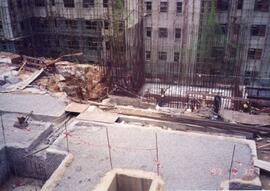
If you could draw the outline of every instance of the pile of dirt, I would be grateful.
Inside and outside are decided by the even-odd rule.
[[[71,97],[76,98],[80,100],[96,100],[106,96],[107,92],[106,74],[105,70],[103,67],[95,65],[77,64],[70,62],[64,61],[55,63],[56,72],[62,76],[61,83],[55,82],[60,85],[59,90],[66,92],[67,95]]]

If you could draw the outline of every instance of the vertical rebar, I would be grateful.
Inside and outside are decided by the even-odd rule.
[[[67,151],[69,154],[70,150],[69,147],[68,134],[66,123],[66,121],[64,125],[65,125],[65,135],[66,141]]]
[[[231,173],[234,159],[235,151],[235,149],[236,145],[234,144],[232,156],[231,161],[229,172],[229,181],[231,178]]]
[[[111,147],[109,137],[108,129],[106,126],[106,134],[108,147],[109,155],[111,169],[113,169],[112,161],[111,152]]]
[[[156,160],[157,170],[157,174],[160,175],[160,167],[159,158],[158,143],[157,133],[155,133],[155,137],[156,149]]]
[[[1,120],[1,125],[3,137],[4,144],[6,147],[6,143],[5,130],[2,116],[3,114],[2,110],[1,112],[0,110]]]

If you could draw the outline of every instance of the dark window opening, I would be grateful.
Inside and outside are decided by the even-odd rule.
[[[181,37],[181,29],[180,28],[176,28],[175,31],[175,37],[176,39],[180,39]]]
[[[147,27],[146,30],[146,36],[150,38],[151,38],[152,34],[152,28],[151,27]]]
[[[106,20],[104,22],[104,27],[107,31],[109,28],[109,22],[110,21]]]
[[[176,6],[177,13],[182,13],[182,2],[178,2],[177,1]]]
[[[43,0],[35,0],[35,6],[38,7],[44,7],[45,5],[45,1]]]
[[[50,0],[51,5],[54,6],[55,6],[55,0]]]
[[[97,38],[91,37],[87,39],[87,49],[92,50],[98,50],[101,46],[100,47],[101,43],[100,42]],[[106,49],[108,50],[110,49],[110,45],[109,41],[107,42],[106,43]]]
[[[107,0],[103,0],[103,7],[106,8],[108,7],[109,1]]]
[[[162,38],[167,38],[168,34],[168,32],[167,28],[159,28],[159,37]]]
[[[262,53],[262,49],[259,49],[249,48],[248,53],[248,57],[249,59],[253,59],[257,60],[261,59]]]
[[[220,24],[220,29],[222,34],[226,35],[227,33],[227,28],[228,30],[227,24]]]
[[[167,59],[167,52],[159,52],[159,60],[166,61]]]
[[[174,52],[174,62],[179,62],[180,57],[180,53],[178,52]]]
[[[269,0],[257,0],[255,1],[255,5],[254,9],[255,11],[268,12],[269,10],[269,3],[270,5]]]
[[[124,31],[125,27],[125,25],[124,21],[120,21],[119,24],[119,32],[120,32]]]
[[[59,39],[56,39],[55,42],[55,47],[60,47],[60,43]]]
[[[75,40],[71,40],[69,41],[68,42],[68,47],[71,49],[79,49],[79,41]]]
[[[64,7],[73,8],[75,7],[75,3],[74,0],[64,0]],[[44,1],[45,0],[43,0],[43,1]]]
[[[168,2],[160,2],[160,12],[167,12],[168,10]]]
[[[22,1],[21,0],[17,0],[17,6],[18,8],[22,8]]]
[[[228,10],[229,2],[228,0],[217,0],[217,4],[216,4],[218,12],[219,11],[224,11]]]
[[[224,56],[224,54],[225,52],[223,47],[213,47],[212,50],[212,57],[217,58],[223,58]]]
[[[106,50],[110,50],[110,41],[106,41],[105,44]]]
[[[93,30],[97,30],[97,22],[95,21],[86,21],[85,25],[86,23],[86,29]]]
[[[76,29],[77,27],[77,22],[74,20],[65,20],[66,26],[67,28]]]
[[[262,36],[262,37],[266,35],[266,25],[252,25],[251,30],[251,35],[254,36]]]
[[[24,29],[24,22],[22,21],[21,20],[20,25],[21,31],[25,30]]]
[[[146,11],[148,12],[152,11],[152,2],[150,1],[146,1],[148,2],[145,2]]]
[[[84,8],[93,7],[95,6],[95,1],[93,0],[83,0],[83,6]]]
[[[1,20],[0,21],[0,29],[3,29],[3,24]]]
[[[243,0],[238,0],[237,7],[237,9],[240,9],[238,10],[242,9],[243,5]]]
[[[151,59],[151,51],[146,51],[145,54],[145,59],[148,61],[152,60]]]

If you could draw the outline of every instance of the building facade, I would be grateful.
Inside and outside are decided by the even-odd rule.
[[[180,79],[188,75],[193,76],[197,74],[221,76],[239,76],[239,83],[247,85],[269,86],[270,70],[269,39],[270,13],[268,0],[162,0],[158,1],[150,0],[145,0],[144,4],[145,14],[145,59],[146,73],[153,78],[167,76],[171,79]]]
[[[136,79],[141,78],[152,81],[158,80],[164,83],[182,83],[182,81],[194,82],[194,76],[220,76],[216,81],[230,77],[237,77],[239,85],[270,86],[269,80],[270,76],[270,15],[269,0],[124,0],[14,0],[0,0],[0,50],[11,51],[34,56],[57,57],[67,53],[78,52],[83,52],[83,59],[78,61],[85,63],[104,63],[115,66],[113,71],[116,76],[126,76],[130,73],[136,73]]]

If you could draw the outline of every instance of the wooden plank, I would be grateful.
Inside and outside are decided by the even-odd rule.
[[[90,105],[76,103],[74,102],[73,102],[69,104],[65,109],[66,112],[79,113],[81,113],[87,110],[89,106]]]
[[[270,172],[270,162],[265,161],[261,160],[255,160],[254,163],[255,166],[258,167],[263,170]]]
[[[119,117],[119,115],[112,113],[100,111],[88,111],[81,113],[77,118],[77,119],[91,121],[99,122],[108,123],[112,124],[116,122]]]

